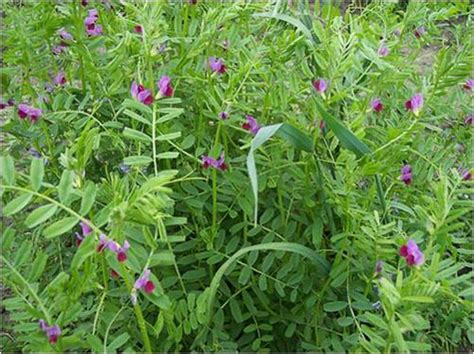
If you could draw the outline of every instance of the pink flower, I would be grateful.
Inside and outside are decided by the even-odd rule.
[[[101,35],[103,31],[102,26],[96,23],[98,20],[99,14],[97,10],[96,9],[93,9],[89,10],[88,15],[84,21],[84,26],[85,24],[86,31],[89,36],[97,36]]]
[[[141,277],[137,279],[134,285],[134,289],[139,290],[143,290],[147,293],[150,294],[154,291],[155,287],[154,283],[150,280],[149,281],[149,277],[151,273],[149,269],[146,269],[143,273]]]
[[[226,171],[229,167],[225,164],[224,159],[225,159],[224,152],[222,152],[219,159],[217,160],[211,157],[207,156],[202,156],[202,167],[206,169],[210,167],[223,171]]]
[[[325,80],[323,79],[318,79],[314,81],[313,82],[313,86],[316,91],[321,94],[324,94],[327,88],[327,84]]]
[[[170,77],[165,75],[161,77],[157,84],[158,89],[161,96],[171,97],[173,95],[174,91],[174,90],[171,84],[171,80]]]
[[[93,230],[92,229],[86,222],[82,222],[81,220],[80,224],[82,231],[82,235],[76,232],[76,245],[79,246],[81,244],[85,237],[92,233]]]
[[[466,169],[462,171],[462,180],[467,181],[473,180],[472,179],[472,175],[471,170]]]
[[[209,65],[212,71],[218,73],[218,74],[222,74],[225,73],[227,68],[226,67],[224,64],[222,59],[218,59],[214,57],[211,57],[207,60],[209,61]]]
[[[136,99],[138,101],[146,105],[151,105],[153,102],[153,96],[150,90],[145,89],[143,85],[139,85],[134,80],[132,83],[131,89],[131,93],[132,97]]]
[[[62,86],[66,84],[67,81],[65,75],[64,71],[61,71],[54,77],[53,82],[54,84],[58,86]]]
[[[243,129],[247,130],[253,134],[254,135],[256,135],[260,128],[256,120],[253,116],[247,115],[246,114],[246,118],[247,122],[242,125]]]
[[[474,79],[468,79],[464,85],[463,86],[465,90],[469,91],[473,91],[474,89]]]
[[[56,344],[61,333],[60,327],[58,325],[48,326],[44,320],[40,319],[39,322],[40,329],[47,335],[49,343],[52,344]]]
[[[124,262],[127,258],[127,253],[130,246],[129,242],[125,239],[123,246],[121,246],[116,242],[109,242],[108,247],[111,251],[117,254],[117,260],[120,262]]]
[[[42,114],[42,110],[40,109],[31,107],[25,104],[19,104],[18,107],[18,114],[21,120],[22,119],[29,118],[29,120],[33,123],[37,122],[37,121]]]
[[[409,266],[418,266],[424,263],[424,256],[423,254],[419,249],[417,245],[414,240],[409,240],[406,245],[401,246],[400,251],[400,256],[404,257],[406,261]]]
[[[54,55],[59,55],[66,50],[67,46],[68,45],[64,42],[61,42],[59,45],[52,47],[52,51]]]
[[[97,253],[101,253],[104,249],[109,247],[109,244],[113,242],[113,241],[107,238],[104,234],[100,234],[99,237],[99,243],[96,248]]]
[[[383,109],[384,107],[380,99],[377,98],[373,100],[372,99],[371,104],[372,108],[376,113],[380,113]]]
[[[219,118],[222,120],[227,120],[229,118],[229,114],[227,112],[223,111],[219,113]]]
[[[390,52],[388,48],[384,46],[381,46],[378,50],[378,55],[381,57],[386,57]]]
[[[417,93],[410,99],[405,102],[405,107],[407,110],[411,110],[415,115],[418,115],[419,111],[422,109],[424,101],[423,99],[423,95],[421,93]]]
[[[95,24],[91,24],[86,27],[87,34],[92,37],[98,36],[102,34],[103,33],[103,29],[101,25]]]
[[[410,185],[412,182],[412,170],[410,165],[404,165],[401,170],[401,173],[400,180],[404,182],[406,186],[407,185]]]

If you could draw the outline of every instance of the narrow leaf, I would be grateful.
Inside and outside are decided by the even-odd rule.
[[[44,162],[42,158],[39,159],[33,158],[30,167],[30,175],[31,185],[34,191],[38,191],[40,187],[43,179],[44,173]]]
[[[32,194],[28,193],[24,194],[23,194],[9,202],[3,209],[3,212],[4,216],[10,216],[15,214],[22,210],[30,202],[32,198]]]
[[[43,231],[44,236],[48,238],[56,237],[69,231],[78,223],[78,219],[75,217],[69,217],[62,219],[50,225],[46,228]]]
[[[36,209],[30,214],[26,217],[25,224],[28,228],[32,228],[46,221],[50,218],[55,214],[57,210],[57,206],[53,204],[47,204]]]

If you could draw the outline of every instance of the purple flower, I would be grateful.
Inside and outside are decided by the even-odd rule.
[[[384,107],[380,99],[377,98],[371,101],[371,106],[373,110],[377,113],[380,113],[383,109]]]
[[[130,165],[124,164],[126,163],[121,163],[119,166],[119,168],[121,172],[126,174],[127,173],[130,171]]]
[[[326,124],[324,120],[321,120],[319,123],[319,127],[322,132],[324,132],[324,130],[326,126]]]
[[[89,10],[88,15],[84,21],[84,26],[85,24],[86,31],[89,36],[97,36],[101,35],[103,31],[102,26],[96,23],[98,19],[99,14],[97,10],[96,9],[93,9]]]
[[[412,182],[412,170],[410,165],[404,165],[401,170],[401,174],[400,178],[405,184],[406,185],[410,185]]]
[[[219,113],[219,118],[222,120],[227,120],[229,118],[229,114],[227,112],[223,111]]]
[[[83,6],[87,6],[89,2],[89,0],[81,0],[81,5]]]
[[[82,230],[82,234],[85,236],[86,236],[92,233],[93,230],[92,229],[88,224],[88,223],[81,221],[80,224]]]
[[[52,344],[56,344],[59,337],[61,333],[60,327],[58,325],[48,326],[44,320],[40,319],[39,322],[40,329],[47,335],[49,343]]]
[[[119,246],[121,245],[116,242],[112,242],[114,241],[109,242],[107,246],[111,251],[117,254],[117,260],[120,262],[124,262],[127,258],[127,253],[130,246],[129,242],[125,239],[123,246]]]
[[[33,123],[35,123],[39,118],[42,114],[42,110],[37,108],[31,107],[23,103],[18,105],[18,114],[21,120],[22,119],[29,118],[29,120]]]
[[[28,151],[32,157],[36,158],[38,159],[42,157],[41,153],[34,148],[33,147],[28,150]]]
[[[472,175],[471,170],[467,169],[463,169],[465,170],[462,170],[461,174],[462,176],[462,180],[467,181],[473,180],[472,179]]]
[[[210,167],[223,171],[226,171],[228,168],[227,163],[226,165],[224,161],[225,159],[224,152],[222,152],[219,159],[217,160],[211,157],[207,156],[202,156],[202,167],[206,169]]]
[[[171,97],[173,94],[174,90],[171,84],[171,79],[170,77],[165,75],[161,77],[157,84],[158,89],[161,96]]]
[[[88,25],[86,29],[88,35],[92,37],[101,35],[103,33],[103,29],[101,25],[95,24],[90,24],[92,25]]]
[[[99,237],[99,243],[96,248],[96,250],[99,254],[100,253],[106,248],[108,248],[110,243],[113,242],[113,241],[107,238],[104,234],[100,234]]]
[[[66,84],[67,81],[65,75],[64,71],[61,71],[54,77],[53,82],[54,84],[58,86],[62,86]]]
[[[144,33],[143,32],[143,27],[140,25],[135,25],[134,28],[134,32],[140,34]]]
[[[316,91],[321,94],[324,94],[327,88],[327,84],[325,80],[323,79],[318,79],[313,81],[313,86]]]
[[[7,105],[10,106],[10,107],[15,105],[15,100],[12,98],[11,98],[7,101]]]
[[[409,240],[406,245],[402,245],[399,252],[400,256],[404,257],[406,261],[409,266],[418,266],[424,263],[424,255],[419,249],[417,245],[414,240]]]
[[[383,261],[379,260],[377,260],[375,268],[375,273],[378,274],[382,273],[383,269]]]
[[[260,128],[256,120],[253,116],[247,115],[246,114],[246,118],[247,122],[242,125],[243,129],[247,130],[253,134],[254,135],[256,135]]]
[[[139,290],[143,290],[147,293],[149,294],[153,292],[155,288],[155,287],[154,283],[150,280],[149,281],[149,277],[151,273],[149,269],[146,269],[143,273],[141,277],[137,279],[134,285],[134,289]]]
[[[426,33],[426,30],[424,26],[421,26],[416,29],[415,29],[414,33],[415,37],[419,39],[422,35]]]
[[[151,105],[153,101],[153,97],[151,91],[144,88],[144,86],[140,84],[140,85],[134,81],[132,82],[131,91],[131,95],[138,101],[146,105]]]
[[[58,30],[58,34],[61,39],[64,40],[73,40],[73,36],[63,28],[62,28]]]
[[[66,43],[62,42],[59,45],[52,47],[52,51],[54,55],[59,55],[66,50],[67,46]]]
[[[473,91],[474,89],[474,79],[468,79],[464,85],[463,86],[465,90],[469,91]]]
[[[381,57],[386,57],[390,52],[388,48],[384,46],[381,46],[378,50],[378,55]]]
[[[218,73],[218,74],[222,74],[226,72],[226,67],[224,64],[222,59],[218,59],[214,57],[209,57],[208,62],[209,62],[209,66],[212,71]]]
[[[418,115],[420,110],[422,109],[424,101],[423,99],[423,95],[421,93],[417,93],[410,99],[405,102],[405,107],[407,110],[411,110],[415,115]]]
[[[474,115],[472,114],[471,114],[467,116],[464,121],[465,125],[469,125],[474,126]]]
[[[194,5],[198,4],[197,3],[197,0],[189,0],[189,4]]]
[[[401,33],[400,29],[395,29],[393,32],[394,35],[398,37],[402,34]]]

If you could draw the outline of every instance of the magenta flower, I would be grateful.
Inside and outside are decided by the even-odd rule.
[[[222,120],[227,120],[229,118],[229,114],[227,112],[223,111],[219,113],[219,118]]]
[[[97,24],[98,19],[99,15],[98,11],[96,9],[93,9],[89,10],[88,15],[84,21],[84,26],[85,24],[86,31],[89,36],[97,36],[101,35],[103,30],[101,25]]]
[[[406,261],[409,266],[418,266],[424,263],[424,255],[419,249],[417,245],[414,240],[409,240],[406,245],[401,246],[400,251],[400,256],[404,257]]]
[[[113,242],[113,241],[107,238],[104,234],[100,234],[99,237],[99,243],[96,248],[97,253],[101,253],[104,249],[109,247],[109,244]]]
[[[227,68],[226,67],[222,59],[218,59],[214,57],[209,57],[209,59],[208,60],[210,69],[214,72],[221,74],[225,73]]]
[[[18,114],[21,120],[22,119],[29,118],[29,120],[33,123],[37,122],[37,121],[42,114],[42,110],[40,109],[31,107],[25,104],[19,104],[18,107]]]
[[[131,95],[138,101],[146,105],[151,105],[153,102],[153,98],[152,94],[150,90],[144,88],[144,86],[140,84],[140,85],[134,81],[132,82],[131,91]]]
[[[89,0],[81,0],[81,5],[83,6],[87,6],[89,2]]]
[[[158,89],[161,96],[171,97],[173,94],[174,90],[171,84],[171,79],[170,77],[165,75],[161,77],[157,84]]]
[[[467,116],[464,121],[465,125],[469,125],[474,126],[474,115],[472,114],[471,114]]]
[[[197,3],[197,0],[189,0],[189,4],[194,5],[198,4]]]
[[[469,91],[473,91],[474,89],[474,79],[468,79],[464,85],[463,86],[465,90]]]
[[[471,170],[467,169],[466,169],[464,170],[463,170],[461,174],[462,176],[462,180],[467,181],[473,180],[472,179],[472,175]]]
[[[256,120],[253,116],[247,115],[246,114],[246,118],[247,122],[242,125],[243,129],[247,130],[253,134],[254,135],[256,135],[260,128]]]
[[[154,291],[155,287],[154,283],[150,280],[149,279],[150,273],[151,273],[149,269],[146,269],[143,273],[141,277],[137,279],[134,285],[134,289],[138,290],[142,290],[147,293],[150,294]]]
[[[224,152],[222,152],[219,159],[217,160],[211,157],[207,156],[202,156],[202,167],[206,169],[210,167],[223,171],[226,171],[228,168],[227,164],[224,163],[225,157]]]
[[[117,260],[120,262],[124,262],[127,258],[127,253],[130,246],[129,242],[125,239],[123,246],[121,246],[116,242],[109,242],[108,245],[109,250],[117,254]]]
[[[15,105],[15,100],[13,98],[10,98],[9,100],[8,98],[7,105],[10,107]]]
[[[324,94],[327,88],[327,84],[325,80],[323,79],[318,79],[313,81],[313,86],[316,91],[321,94]]]
[[[417,93],[410,99],[405,102],[405,107],[407,110],[411,110],[415,115],[418,115],[423,106],[424,100],[423,101],[423,96],[421,93]]]
[[[384,107],[380,99],[377,98],[371,101],[371,106],[373,110],[377,113],[380,113],[383,109]]]
[[[426,30],[424,26],[421,26],[416,29],[415,28],[414,34],[416,38],[420,38],[422,35],[426,33]]]
[[[378,274],[382,273],[383,269],[383,261],[381,260],[377,260],[375,268],[375,273]]]
[[[44,320],[40,319],[39,322],[40,329],[47,335],[49,343],[52,344],[56,344],[61,333],[60,327],[58,325],[48,326]]]
[[[134,28],[134,32],[140,34],[144,33],[143,32],[143,27],[140,25],[135,25]]]
[[[384,46],[381,46],[378,50],[378,55],[381,57],[386,57],[390,52],[388,48]]]
[[[326,126],[326,124],[324,120],[321,120],[319,123],[319,127],[322,132],[324,132],[324,130]]]
[[[76,245],[79,246],[81,244],[85,237],[92,233],[93,230],[92,229],[86,222],[82,222],[81,220],[80,224],[82,231],[82,235],[76,232],[75,234],[76,238]]]
[[[62,86],[66,84],[67,81],[65,75],[64,71],[61,71],[54,77],[53,82],[54,84],[58,86]]]
[[[64,40],[73,40],[73,36],[63,28],[62,28],[58,30],[58,34],[61,39]]]
[[[407,185],[410,185],[412,182],[412,170],[410,165],[404,165],[401,170],[401,173],[400,180],[404,182],[406,186]]]

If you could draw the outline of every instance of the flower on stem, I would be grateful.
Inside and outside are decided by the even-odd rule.
[[[109,242],[108,247],[111,251],[117,254],[117,261],[122,262],[126,261],[127,257],[127,253],[130,246],[129,242],[125,239],[123,246],[119,246],[121,245],[113,241]]]
[[[142,290],[146,293],[150,294],[154,292],[155,287],[154,283],[150,280],[149,281],[149,277],[151,273],[149,269],[145,269],[141,277],[137,279],[134,285],[134,289],[138,290]]]
[[[375,272],[378,276],[379,275],[382,273],[383,269],[383,261],[381,260],[377,260],[375,267]]]
[[[157,88],[159,89],[159,93],[161,96],[170,97],[173,95],[174,90],[171,84],[171,79],[169,76],[163,75],[157,83]]]
[[[104,234],[100,234],[99,237],[99,243],[97,246],[96,250],[99,254],[100,253],[106,248],[108,248],[110,243],[113,242],[113,241],[107,238]]]
[[[400,256],[404,257],[406,261],[409,266],[418,266],[424,263],[424,255],[419,249],[417,245],[414,240],[409,239],[406,245],[402,245],[399,252]]]
[[[81,221],[80,224],[82,232],[82,234],[77,233],[77,232],[75,233],[76,239],[76,245],[79,246],[81,244],[85,237],[91,234],[93,230],[92,229],[86,222]]]
[[[468,91],[473,91],[474,89],[474,79],[468,79],[464,85],[463,86],[464,89]]]
[[[225,164],[224,159],[225,159],[224,152],[222,152],[219,159],[217,160],[211,157],[207,156],[202,156],[202,167],[206,169],[210,167],[223,171],[226,171],[228,168],[227,164]]]
[[[420,37],[426,33],[426,30],[424,26],[419,26],[421,27],[416,28],[414,32],[415,37],[419,39]]]
[[[404,165],[401,169],[401,174],[400,178],[405,184],[406,185],[410,185],[412,182],[412,170],[410,165]]]
[[[223,120],[227,120],[229,118],[229,114],[227,112],[223,111],[219,113],[219,119]]]
[[[226,67],[222,59],[220,59],[213,57],[209,57],[209,59],[208,60],[210,69],[214,72],[221,74],[225,73],[227,68]]]
[[[405,102],[405,107],[406,109],[412,111],[417,117],[424,104],[423,95],[420,93],[415,94],[415,95]]]
[[[474,126],[474,115],[472,114],[471,114],[467,116],[464,120],[465,125],[469,125]]]
[[[389,55],[390,51],[388,48],[382,45],[378,50],[378,55],[381,57],[385,57]]]
[[[377,98],[371,101],[371,106],[373,110],[377,113],[380,113],[383,109],[384,107],[380,99]]]
[[[53,82],[54,84],[58,86],[62,86],[66,84],[67,81],[65,75],[64,71],[59,71],[57,75],[54,77]]]
[[[245,122],[242,126],[243,128],[244,129],[250,132],[254,135],[256,135],[260,128],[256,120],[253,116],[247,115],[246,116],[246,124]]]
[[[314,88],[319,94],[324,95],[324,94],[327,89],[327,85],[326,80],[322,79],[316,79],[318,80],[314,80],[313,83],[312,82]]]
[[[52,47],[52,51],[54,55],[59,55],[66,50],[67,46],[68,45],[64,42],[60,42],[60,44],[56,46]]]
[[[62,28],[58,30],[58,34],[61,39],[67,41],[73,40],[73,36],[63,28]]]
[[[465,170],[461,170],[461,176],[463,181],[471,181],[473,177],[470,169],[463,169]]]
[[[18,105],[18,114],[21,120],[22,119],[28,118],[32,123],[36,123],[39,118],[42,114],[42,110],[37,108],[32,107],[22,103]]]
[[[56,344],[61,333],[60,327],[58,325],[48,326],[46,322],[42,319],[40,319],[39,322],[39,326],[42,331],[47,335],[49,343],[52,344]]]
[[[143,85],[139,84],[137,84],[134,80],[132,83],[131,89],[131,93],[132,97],[136,99],[138,101],[146,105],[151,105],[153,101],[153,97],[151,91],[147,89],[145,89]]]
[[[138,34],[142,34],[143,32],[143,27],[140,25],[135,25],[134,28],[134,32]]]
[[[102,26],[96,23],[98,20],[99,14],[97,10],[96,9],[93,9],[89,10],[88,15],[84,21],[84,24],[86,31],[89,36],[98,36],[102,34],[103,30]]]

